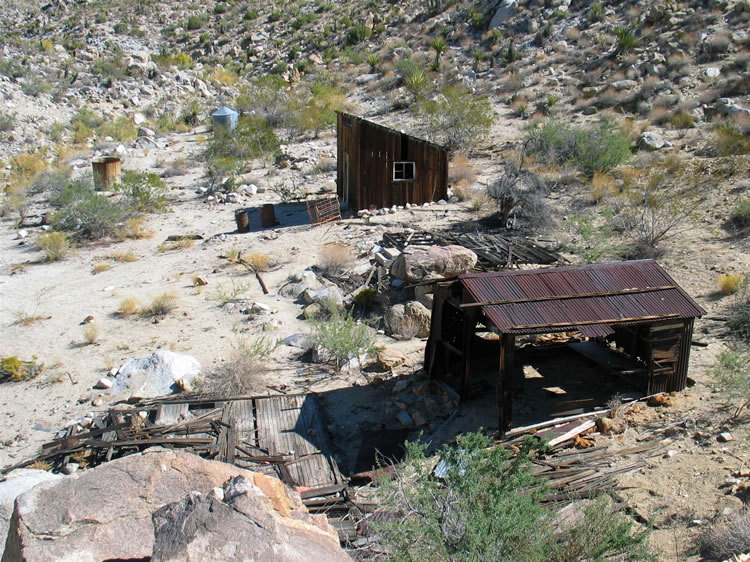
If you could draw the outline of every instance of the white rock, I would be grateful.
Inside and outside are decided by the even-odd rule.
[[[110,379],[106,378],[101,378],[94,386],[95,389],[111,389],[113,385],[113,383]]]
[[[160,350],[149,356],[131,359],[124,364],[115,378],[111,391],[113,395],[126,394],[133,398],[147,398],[167,395],[181,388],[192,387],[200,377],[201,365],[194,357],[165,350]]]

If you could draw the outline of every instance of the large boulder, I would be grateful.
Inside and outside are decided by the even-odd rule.
[[[148,356],[130,359],[120,368],[114,379],[110,392],[114,395],[121,395],[125,398],[152,398],[167,395],[180,390],[190,391],[200,379],[201,365],[194,357],[165,350],[160,350]]]
[[[502,26],[508,19],[514,17],[518,12],[518,4],[517,0],[502,0],[499,4],[490,22],[489,28],[492,29]]]
[[[428,337],[430,332],[431,314],[429,310],[421,303],[415,301],[411,301],[404,304],[396,304],[387,311],[384,316],[385,327],[389,334],[406,338],[417,337],[421,338]]]
[[[410,282],[417,282],[432,279],[450,278],[455,277],[473,268],[477,261],[477,255],[469,249],[456,245],[451,245],[442,247],[435,246],[425,249],[408,247],[398,256],[393,261],[390,272],[393,277]]]
[[[152,562],[178,562],[186,560],[209,560],[227,562],[255,560],[272,560],[281,562],[307,560],[346,561],[351,560],[340,547],[336,531],[327,521],[326,516],[309,514],[296,493],[291,493],[278,479],[256,474],[254,480],[239,476],[226,483],[222,490],[213,492],[207,496],[192,494],[178,502],[167,505],[153,514],[155,537]]]
[[[153,448],[141,454],[130,455],[56,482],[42,483],[17,498],[2,562],[25,560],[30,562],[63,561],[95,561],[115,559],[148,559],[154,552],[154,513],[165,506],[183,501],[185,497],[196,492],[205,495],[236,477],[242,477],[248,489],[244,510],[256,514],[256,521],[274,522],[267,537],[281,543],[294,529],[296,544],[301,544],[308,532],[315,549],[335,541],[332,530],[320,520],[311,518],[301,505],[297,493],[288,489],[278,480],[224,463],[206,460],[192,454]],[[191,559],[229,560],[219,553]],[[239,535],[248,531],[237,528],[240,521],[235,519],[231,531]],[[286,532],[276,539],[274,532]],[[245,525],[256,525],[247,518]]]
[[[322,286],[315,273],[310,270],[305,270],[291,275],[287,283],[280,287],[279,294],[287,298],[296,299],[302,296],[305,291],[318,289]]]
[[[35,469],[17,469],[6,475],[0,485],[0,558],[4,550],[10,520],[13,512],[15,500],[18,496],[31,489],[40,483],[58,480],[64,476],[46,471]]]

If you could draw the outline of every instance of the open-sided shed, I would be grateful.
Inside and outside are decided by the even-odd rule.
[[[337,112],[337,192],[340,199],[352,209],[387,208],[395,205],[418,204],[447,198],[449,149],[347,113]]]
[[[499,338],[499,363],[497,390],[500,430],[504,431],[511,427],[512,407],[512,375],[516,336],[576,331],[583,337],[612,341],[640,365],[646,377],[648,394],[681,390],[687,385],[687,374],[694,319],[706,313],[653,259],[624,262],[532,270],[464,274],[454,281],[438,283],[433,304],[430,336],[426,347],[425,366],[430,376],[442,376],[450,372],[462,380],[462,395],[467,394],[472,373],[473,346],[476,332],[494,332]]]

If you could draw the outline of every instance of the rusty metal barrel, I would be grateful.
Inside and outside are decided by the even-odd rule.
[[[111,190],[113,186],[120,183],[121,161],[118,157],[102,157],[92,160],[92,164],[94,184],[96,190]]]
[[[261,208],[260,214],[261,218],[261,223],[264,228],[268,228],[276,226],[277,222],[276,220],[275,213],[274,205],[269,203],[270,204],[264,204]]]
[[[249,216],[248,210],[243,208],[235,211],[235,219],[237,226],[238,232],[242,233],[246,233],[250,231]]]

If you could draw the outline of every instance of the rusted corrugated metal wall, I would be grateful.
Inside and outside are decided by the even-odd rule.
[[[348,114],[337,113],[337,159],[337,186],[339,197],[353,209],[382,208],[409,203],[416,204],[447,198],[448,176],[448,150],[439,146]],[[415,162],[415,181],[393,181],[393,162]],[[346,176],[348,169],[348,194]],[[344,163],[348,154],[348,165]]]

